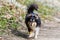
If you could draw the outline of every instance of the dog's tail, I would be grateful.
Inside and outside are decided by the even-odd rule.
[[[33,4],[29,5],[29,6],[27,10],[27,13],[30,13],[28,14],[33,13],[33,11],[38,9],[38,5],[36,4]]]

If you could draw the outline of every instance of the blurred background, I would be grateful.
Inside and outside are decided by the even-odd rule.
[[[60,35],[60,31],[59,30],[60,30],[60,27],[59,26],[60,26],[60,0],[0,0],[0,36],[3,37],[4,40],[27,40],[27,39],[25,39],[26,36],[25,34],[28,34],[28,32],[27,32],[27,28],[26,28],[25,22],[24,22],[25,20],[24,19],[25,19],[25,16],[27,12],[27,6],[29,6],[29,4],[31,4],[31,3],[36,3],[38,5],[39,8],[38,11],[34,11],[35,13],[38,13],[39,16],[40,16],[41,19],[42,25],[41,25],[41,30],[40,30],[39,39],[36,40],[39,40],[43,38],[48,38],[46,40],[50,38],[51,39],[51,38],[54,38],[54,40],[55,40],[55,38],[60,38],[59,34]],[[20,33],[23,32],[24,34]],[[23,37],[20,36],[23,36]],[[22,34],[22,35],[21,34]],[[24,38],[23,38],[24,37]],[[32,40],[32,39],[31,39]],[[43,40],[44,40],[44,39]]]

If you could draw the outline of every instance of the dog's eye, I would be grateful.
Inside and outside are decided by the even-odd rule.
[[[31,22],[34,22],[36,20],[34,19],[30,19]]]
[[[35,21],[34,19],[33,21]]]

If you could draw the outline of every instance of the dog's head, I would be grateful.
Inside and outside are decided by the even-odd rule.
[[[30,15],[30,20],[28,21],[32,22],[35,22],[36,18],[33,14],[31,17]]]
[[[35,27],[36,25],[36,19],[35,15],[32,15],[28,17],[30,17],[30,18],[28,23],[30,27]]]

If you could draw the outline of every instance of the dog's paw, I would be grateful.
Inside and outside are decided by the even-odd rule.
[[[36,39],[37,39],[37,36],[33,37]]]
[[[29,38],[34,37],[34,33],[30,33],[32,34],[29,34]]]

